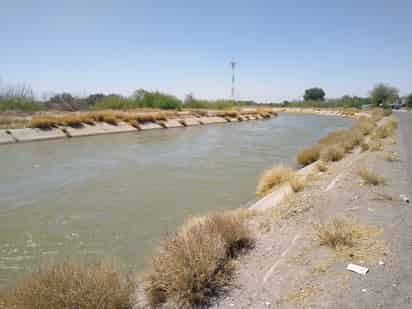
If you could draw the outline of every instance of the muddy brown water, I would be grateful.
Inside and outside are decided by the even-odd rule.
[[[314,142],[329,131],[349,126],[351,121],[343,118],[308,115],[282,114],[274,119],[186,128],[181,128],[133,133],[0,146],[0,286],[14,280],[20,274],[49,259],[57,260],[69,255],[114,257],[123,264],[138,270],[142,269],[147,258],[165,233],[172,232],[189,216],[204,213],[210,210],[245,206],[253,199],[256,184],[262,171],[274,164],[282,162],[293,164],[293,157],[299,149]]]

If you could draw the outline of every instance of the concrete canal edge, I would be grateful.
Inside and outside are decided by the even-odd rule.
[[[16,141],[8,132],[7,130],[0,130],[0,144],[6,144],[15,143]]]
[[[5,144],[29,142],[68,138],[81,137],[107,134],[124,133],[142,131],[157,129],[163,129],[194,126],[215,124],[236,122],[245,120],[256,119],[266,119],[263,117],[253,117],[241,116],[238,118],[227,118],[216,116],[210,116],[206,117],[188,117],[177,119],[172,118],[162,121],[142,123],[137,123],[135,126],[124,122],[120,122],[116,125],[112,125],[104,122],[97,122],[92,125],[83,123],[81,126],[74,127],[66,126],[61,126],[49,129],[32,128],[10,129],[0,130],[0,145]]]

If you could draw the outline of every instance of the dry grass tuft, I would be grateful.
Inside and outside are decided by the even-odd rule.
[[[305,166],[310,164],[318,160],[320,156],[320,152],[322,148],[322,146],[318,144],[316,144],[305,148],[298,152],[297,156],[296,157],[296,161],[300,164]]]
[[[4,116],[0,116],[0,129],[8,129],[23,128],[28,125],[30,124],[30,121],[28,119],[21,117]]]
[[[361,148],[362,152],[368,151],[370,147],[368,143],[363,142],[361,145]]]
[[[339,145],[332,145],[324,148],[322,150],[320,154],[320,157],[322,161],[327,162],[333,161],[337,161],[341,160],[344,156],[345,151],[343,147]]]
[[[354,246],[354,233],[353,228],[354,224],[352,220],[342,217],[337,217],[330,220],[329,222],[315,226],[316,233],[321,245],[324,245],[336,249],[343,246],[352,247]]]
[[[152,308],[167,302],[179,308],[189,308],[205,306],[209,303],[211,298],[217,295],[231,280],[233,269],[232,259],[246,248],[250,247],[253,242],[250,230],[246,226],[243,214],[234,210],[213,213],[204,217],[192,218],[183,225],[177,233],[164,241],[158,252],[152,259],[152,268],[145,279],[145,293]]]
[[[130,297],[134,287],[130,280],[123,275],[113,263],[105,261],[100,261],[92,263],[80,262],[68,259],[62,263],[44,266],[39,269],[17,283],[13,288],[0,292],[0,308],[29,309],[72,309],[76,308],[99,309],[131,309]]]
[[[327,164],[323,161],[319,161],[316,166],[317,166],[317,169],[321,172],[325,172],[329,169],[328,168]]]
[[[48,129],[54,128],[57,124],[55,117],[53,117],[45,115],[34,115],[31,120],[29,126],[33,128]]]
[[[345,217],[334,217],[326,223],[315,226],[315,230],[320,243],[320,245],[325,245],[335,250],[338,255],[352,259],[373,260],[380,258],[384,255],[388,254],[389,252],[385,243],[381,241],[374,240],[373,238],[381,234],[383,230],[377,226],[357,223],[353,219]]]
[[[293,169],[287,166],[283,165],[276,165],[269,170],[264,172],[260,179],[260,180],[257,186],[256,193],[259,196],[265,195],[267,193],[277,186],[288,181],[291,177],[293,173]]]
[[[381,176],[370,170],[363,165],[359,165],[357,169],[357,174],[363,179],[366,184],[370,184],[375,186],[380,184],[384,184],[385,183],[385,179]]]
[[[369,147],[370,151],[374,152],[383,150],[383,145],[380,141],[376,140],[372,140],[369,144]]]
[[[306,184],[306,183],[303,178],[304,177],[299,176],[295,174],[296,175],[291,176],[289,183],[292,189],[295,193],[303,190]]]
[[[398,153],[390,151],[391,152],[385,152],[383,155],[384,160],[389,161],[387,162],[392,162],[399,161],[400,159]]]
[[[354,125],[353,127],[360,131],[364,136],[370,135],[373,131],[375,129],[376,125],[371,119],[365,117],[361,117]]]

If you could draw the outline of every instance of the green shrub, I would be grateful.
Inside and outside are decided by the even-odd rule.
[[[0,112],[5,111],[9,111],[13,110],[16,111],[33,112],[43,110],[47,109],[46,108],[46,107],[43,103],[35,101],[34,99],[30,99],[21,97],[12,97],[10,98],[0,98]]]

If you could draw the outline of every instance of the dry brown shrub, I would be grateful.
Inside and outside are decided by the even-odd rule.
[[[302,176],[299,176],[295,174],[290,178],[289,183],[292,189],[295,193],[303,190],[306,184],[305,181]]]
[[[318,144],[316,144],[305,148],[298,152],[297,156],[296,157],[296,161],[300,164],[305,166],[310,164],[318,160],[320,156],[320,152],[322,148],[322,146]]]
[[[315,227],[316,233],[321,245],[325,245],[334,249],[344,246],[352,247],[354,244],[354,232],[353,228],[354,224],[353,221],[343,217],[335,217],[328,222],[324,224],[316,225]]]
[[[369,145],[368,143],[363,142],[361,145],[362,152],[368,151],[370,146]]]
[[[385,152],[383,155],[384,160],[389,161],[387,162],[392,162],[399,161],[400,159],[398,153],[390,151],[391,152]]]
[[[316,166],[317,166],[318,170],[321,172],[325,172],[329,169],[328,168],[327,164],[323,161],[319,161]]]
[[[259,196],[263,195],[267,193],[277,186],[288,181],[293,173],[293,169],[287,166],[283,165],[276,165],[269,170],[265,171],[261,177],[257,186],[256,193]]]
[[[374,260],[388,254],[389,252],[385,243],[381,241],[375,240],[373,238],[382,233],[382,229],[374,225],[360,224],[354,221],[353,219],[345,217],[334,217],[327,222],[319,225],[315,225],[315,230],[320,243],[320,245],[325,245],[335,250],[338,255],[353,259]]]
[[[383,145],[380,141],[376,140],[372,140],[371,142],[370,140],[369,147],[370,151],[374,152],[383,150]]]
[[[333,161],[337,161],[341,160],[344,156],[345,151],[343,147],[339,145],[332,145],[324,147],[321,151],[320,156],[320,157],[322,161],[327,162]]]
[[[196,217],[189,220],[182,226],[176,234],[166,239],[151,260],[152,267],[145,280],[145,294],[151,306],[155,307],[165,302],[172,303],[179,308],[190,308],[203,306],[208,304],[211,298],[219,294],[232,278],[233,266],[232,259],[245,249],[250,247],[253,242],[253,238],[244,221],[244,213],[233,210],[213,213],[203,217]]]
[[[41,267],[36,271],[18,281],[14,287],[4,290],[0,292],[0,308],[15,309],[72,309],[76,308],[99,309],[131,309],[130,296],[133,291],[134,285],[118,268],[114,263],[106,261],[88,262],[82,262],[68,258],[66,261]]]
[[[363,179],[366,184],[370,184],[375,186],[380,184],[384,184],[385,183],[385,179],[384,178],[373,171],[368,169],[367,167],[361,164],[357,168],[357,174]]]

